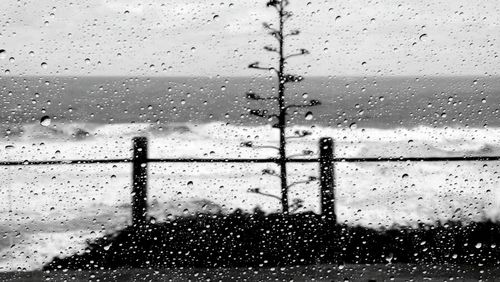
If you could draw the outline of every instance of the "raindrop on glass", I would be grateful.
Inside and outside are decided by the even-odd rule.
[[[51,122],[51,120],[49,116],[43,116],[40,120],[40,124],[45,127],[49,126]]]

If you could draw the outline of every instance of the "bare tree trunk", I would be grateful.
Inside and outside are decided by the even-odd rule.
[[[278,121],[280,133],[279,159],[279,163],[281,172],[280,174],[281,184],[281,195],[282,211],[284,214],[288,214],[288,192],[286,160],[286,139],[285,135],[286,121],[285,94],[285,75],[284,71],[285,67],[284,46],[284,27],[284,13],[283,15],[284,8],[283,1],[280,1],[279,18],[280,16],[279,37],[280,35],[279,42],[279,72],[278,76],[279,82],[278,94],[279,110],[279,121]]]

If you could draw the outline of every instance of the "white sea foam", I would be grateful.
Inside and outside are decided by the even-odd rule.
[[[53,256],[81,251],[85,240],[124,226],[130,221],[131,164],[88,165],[22,166],[0,167],[2,228],[0,270],[32,269],[39,267]],[[485,218],[498,219],[500,208],[499,174],[500,162],[472,162],[434,163],[336,163],[336,205],[339,221],[376,227],[459,218],[463,220]],[[47,128],[36,124],[25,125],[12,131],[11,137],[0,141],[0,153],[2,160],[99,159],[126,158],[131,156],[131,137],[146,136],[150,139],[149,156],[155,158],[195,157],[204,158],[260,158],[276,156],[274,148],[254,149],[241,147],[239,143],[250,140],[256,145],[275,146],[278,140],[277,131],[268,126],[236,126],[219,123],[193,124],[53,124]],[[237,208],[251,210],[258,206],[269,212],[279,210],[279,204],[276,199],[248,193],[248,188],[259,187],[267,193],[279,194],[279,178],[261,174],[263,168],[278,168],[265,164],[149,164],[149,198],[152,214],[161,221],[168,216],[194,212],[209,206],[228,212]],[[498,155],[500,150],[500,128],[432,128],[426,127],[386,129],[364,128],[352,129],[296,126],[289,129],[289,136],[297,130],[309,130],[313,134],[305,138],[289,140],[288,155],[298,154],[306,149],[317,152],[319,137],[332,137],[335,141],[335,155],[341,157],[368,157]],[[318,183],[294,185],[290,190],[290,199],[299,198],[305,200],[303,210],[319,211]],[[311,175],[317,175],[317,164],[289,164],[290,183],[304,179]]]

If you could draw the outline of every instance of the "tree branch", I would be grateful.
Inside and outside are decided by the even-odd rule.
[[[307,50],[305,49],[301,49],[300,48],[299,53],[297,53],[291,54],[285,57],[285,59],[287,59],[297,56],[301,56],[310,54],[311,53]]]
[[[271,197],[276,199],[280,201],[281,203],[281,197],[271,194],[263,192],[260,191],[260,188],[251,188],[247,190],[249,191],[247,192],[252,193],[259,194],[265,196]]]
[[[285,22],[290,19],[293,15],[293,14],[291,11],[287,11],[283,9],[282,13],[283,17],[283,22]],[[286,5],[288,5],[287,3]]]
[[[265,50],[271,52],[279,53],[278,49],[274,47],[268,45],[263,47],[264,49]]]
[[[300,157],[304,156],[313,155],[314,153],[313,151],[309,150],[302,150],[304,151],[300,154],[296,154],[288,156],[288,158]],[[299,137],[287,137],[290,138],[301,138]]]
[[[276,38],[279,42],[280,41],[282,36],[279,31],[273,31],[269,32],[269,34]]]
[[[254,148],[257,149],[274,149],[279,150],[279,148],[274,146],[267,145],[261,146],[263,145],[254,145],[252,141],[245,141],[240,143],[240,147]]]
[[[321,102],[318,100],[310,100],[309,103],[310,104],[296,105],[295,104],[286,106],[285,109],[296,108],[305,108],[317,106],[321,105]]]
[[[265,169],[263,169],[262,172],[263,175],[267,175],[274,176],[280,178],[280,175],[277,174],[275,170],[267,168]]]
[[[292,138],[300,138],[312,135],[312,132],[305,130],[297,130],[294,132],[295,136],[286,137],[289,139]]]
[[[291,32],[285,35],[285,37],[294,36],[299,35],[300,33],[300,31],[298,30],[292,30]]]
[[[271,32],[275,32],[279,33],[279,31],[271,26],[272,25],[266,22],[263,22],[263,27]]]
[[[278,71],[273,67],[261,67],[259,66],[259,62],[255,62],[253,63],[248,65],[248,68],[260,70],[266,70],[268,71],[273,70]]]
[[[269,119],[272,118],[278,118],[280,117],[276,114],[267,114],[267,110],[253,109],[249,109],[249,114],[260,117]]]
[[[306,183],[307,184],[313,181],[317,181],[318,180],[317,177],[312,176],[308,176],[310,177],[306,180],[299,181],[293,182],[287,186],[289,188],[295,185],[302,184]]]
[[[246,98],[250,100],[276,100],[279,98],[275,97],[262,97],[259,95],[252,92],[247,92],[246,94]]]

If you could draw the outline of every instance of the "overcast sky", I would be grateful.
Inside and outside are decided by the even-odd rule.
[[[265,7],[266,0],[122,0],[0,0],[0,48],[5,50],[0,56],[0,72],[12,75],[119,75],[207,76],[250,75],[257,73],[246,68],[249,63],[257,61],[274,63],[270,55],[261,47],[274,41],[264,33],[261,21],[273,22],[273,11]],[[292,0],[290,8],[296,14],[288,27],[302,29],[302,34],[289,42],[288,49],[307,48],[312,52],[308,57],[291,61],[289,67],[298,74],[315,75],[500,75],[500,0],[383,0],[379,1],[357,0],[328,0],[324,1]]]

